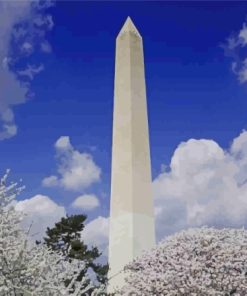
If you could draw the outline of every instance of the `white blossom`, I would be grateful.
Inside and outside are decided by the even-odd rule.
[[[126,279],[126,285],[116,295],[161,295],[178,296],[182,295],[201,296],[225,296],[229,295],[240,296],[247,296],[247,230],[226,228],[222,229],[209,228],[205,226],[201,228],[192,228],[186,231],[182,231],[160,242],[156,247],[149,251],[144,252],[141,256],[125,267]]]
[[[13,203],[16,195],[20,193],[23,188],[18,188],[16,183],[7,186],[6,181],[9,172],[7,171],[6,175],[0,180],[0,296],[40,296],[53,296],[64,295],[66,296],[87,295],[87,291],[92,287],[91,281],[86,277],[80,282],[76,280],[79,273],[84,267],[84,262],[70,259],[69,263],[61,254],[54,252],[45,245],[37,245],[28,238],[29,231],[25,231],[21,228],[20,223],[24,215],[14,209]],[[70,284],[66,287],[64,283],[65,278],[71,280]],[[97,296],[97,290],[93,293]]]

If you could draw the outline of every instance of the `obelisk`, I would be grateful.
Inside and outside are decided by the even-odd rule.
[[[113,126],[112,155],[111,188],[110,217],[109,250],[109,254],[108,293],[113,292],[115,287],[121,288],[124,284],[124,275],[121,271],[125,265],[141,254],[143,250],[147,250],[155,246],[155,236],[154,215],[151,184],[151,172],[149,138],[145,80],[143,48],[142,38],[129,16],[116,39],[115,79],[114,86],[114,103]]]

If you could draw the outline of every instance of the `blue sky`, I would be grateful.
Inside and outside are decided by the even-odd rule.
[[[175,150],[182,142],[186,142],[190,139],[207,139],[216,144],[225,152],[233,142],[247,126],[247,94],[246,81],[241,76],[244,70],[245,42],[239,36],[244,27],[247,13],[247,4],[239,1],[177,2],[111,2],[57,1],[55,5],[42,10],[39,15],[50,16],[53,24],[49,26],[44,22],[40,28],[44,34],[44,38],[33,32],[26,34],[33,45],[31,52],[20,53],[19,49],[26,40],[13,40],[14,21],[16,16],[12,14],[12,22],[8,23],[10,36],[7,49],[1,58],[17,56],[17,60],[13,63],[9,62],[9,71],[17,73],[29,64],[37,67],[42,64],[44,69],[30,80],[27,89],[36,95],[24,99],[25,103],[13,105],[7,91],[3,99],[14,113],[14,122],[18,129],[15,135],[6,137],[0,141],[0,169],[3,175],[6,168],[11,168],[11,179],[16,180],[22,178],[26,189],[17,200],[31,199],[35,195],[47,196],[57,204],[63,206],[68,213],[86,213],[91,221],[99,216],[108,217],[109,210],[112,128],[115,39],[127,17],[130,16],[143,37],[144,47],[152,168],[153,181],[162,175],[161,164],[169,166]],[[55,143],[62,136],[69,137],[73,150],[91,155],[94,163],[101,169],[101,177],[99,181],[78,190],[71,190],[62,186],[44,186],[41,181],[50,175],[58,176],[57,169],[61,157],[56,154]],[[92,210],[74,209],[70,206],[74,199],[83,194],[95,194],[101,205]],[[26,9],[21,20],[16,18],[20,23],[33,18],[33,12]],[[0,13],[7,15],[12,12],[0,5]],[[28,80],[26,75],[18,75],[17,81]],[[41,44],[47,44],[47,50],[36,50]],[[173,225],[165,234],[180,227]],[[237,44],[231,48],[229,38]],[[171,209],[178,207],[172,200]]]

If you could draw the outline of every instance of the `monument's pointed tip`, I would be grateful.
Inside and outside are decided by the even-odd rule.
[[[140,37],[141,37],[141,36],[134,24],[130,17],[131,16],[128,16],[121,30],[120,31],[118,36],[122,35],[123,33],[130,32],[134,33]]]

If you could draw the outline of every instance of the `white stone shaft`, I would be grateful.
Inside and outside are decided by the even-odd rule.
[[[124,266],[142,253],[142,251],[152,248],[155,244],[155,236],[154,215],[152,195],[150,155],[147,110],[144,65],[143,49],[142,38],[130,19],[128,18],[118,36],[116,42],[115,78],[114,97],[113,132],[112,153],[111,201],[110,210],[109,264],[110,269],[108,277],[110,278],[108,292],[112,292],[115,286],[121,287],[124,283],[123,275],[113,276],[123,269]]]

